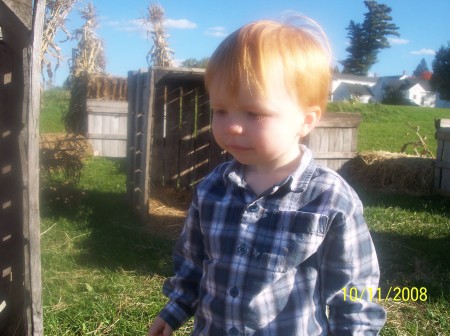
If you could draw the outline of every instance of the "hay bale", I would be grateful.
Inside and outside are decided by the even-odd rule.
[[[430,194],[433,188],[434,172],[433,164],[434,160],[430,158],[409,155],[402,153],[395,153],[379,151],[360,153],[352,162],[350,166],[350,181],[360,186],[378,191],[391,192],[420,195]]]

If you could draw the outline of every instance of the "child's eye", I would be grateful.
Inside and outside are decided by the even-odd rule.
[[[247,112],[247,116],[252,119],[256,120],[260,121],[258,120],[263,120],[266,116],[260,113],[256,112],[249,112],[251,111]]]
[[[225,114],[227,113],[226,110],[222,109],[214,109],[213,111],[214,115],[221,116],[227,115]]]

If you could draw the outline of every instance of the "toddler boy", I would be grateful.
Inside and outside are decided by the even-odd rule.
[[[379,279],[379,269],[375,250],[363,216],[362,204],[352,188],[335,172],[316,164],[309,149],[299,143],[315,126],[326,106],[330,84],[330,66],[326,38],[319,27],[312,24],[302,27],[267,21],[258,21],[240,28],[224,40],[211,57],[206,70],[205,79],[213,112],[212,130],[216,143],[235,158],[230,162],[220,165],[198,185],[180,238],[174,250],[175,276],[167,280],[163,290],[170,300],[150,327],[149,335],[169,335],[191,317],[195,316],[193,335],[278,335],[283,336],[306,335],[376,335],[384,324],[386,312],[368,296],[375,293]],[[361,294],[355,302],[344,297],[351,289]]]

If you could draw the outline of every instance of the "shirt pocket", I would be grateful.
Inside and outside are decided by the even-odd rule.
[[[265,216],[266,220],[259,223],[260,227],[255,237],[254,254],[254,265],[260,269],[277,272],[285,272],[293,268],[297,267],[319,250],[318,249],[322,243],[327,230],[328,218],[326,215],[296,211],[274,211]]]

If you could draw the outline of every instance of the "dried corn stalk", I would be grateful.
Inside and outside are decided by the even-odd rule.
[[[86,104],[87,94],[91,79],[98,75],[103,75],[105,68],[105,59],[102,39],[97,35],[95,31],[98,26],[97,16],[94,5],[90,2],[84,9],[80,11],[82,18],[86,21],[83,26],[75,31],[75,38],[78,42],[77,49],[73,50],[72,64],[70,65],[71,73],[71,99],[68,112],[65,117],[65,125],[67,130],[76,134],[85,134],[87,121],[86,110]]]
[[[82,74],[91,77],[99,74],[103,74],[105,69],[105,59],[103,46],[103,42],[99,36],[97,35],[95,31],[98,26],[97,16],[94,5],[91,1],[85,8],[80,11],[82,17],[85,21],[85,23],[81,28],[76,30],[74,38],[78,41],[77,49],[74,48],[71,63],[71,75],[76,78]]]
[[[79,0],[47,0],[43,32],[41,54],[41,70],[43,81],[45,81],[45,77],[44,73],[46,69],[48,80],[48,82],[51,86],[53,82],[54,74],[58,68],[63,58],[61,54],[61,49],[54,39],[59,30],[63,31],[66,35],[66,39],[59,42],[64,42],[70,39],[70,34],[65,25],[67,16],[71,11],[74,5]],[[56,59],[56,64],[52,66],[51,58]]]
[[[148,7],[148,11],[147,16],[143,18],[147,28],[147,36],[151,35],[153,41],[153,45],[151,49],[147,55],[147,61],[149,65],[160,66],[173,66],[173,57],[174,51],[170,49],[168,43],[166,39],[169,35],[165,33],[164,24],[164,10],[162,6],[158,4],[153,3]]]
[[[426,137],[422,137],[419,132],[419,126],[412,126],[412,125],[408,123],[408,126],[415,131],[416,136],[417,134],[418,140],[416,140],[418,141],[405,143],[402,147],[400,151],[401,153],[405,153],[408,146],[414,147],[413,148],[414,153],[418,156],[435,158],[433,154],[428,147],[426,142],[427,138]]]

